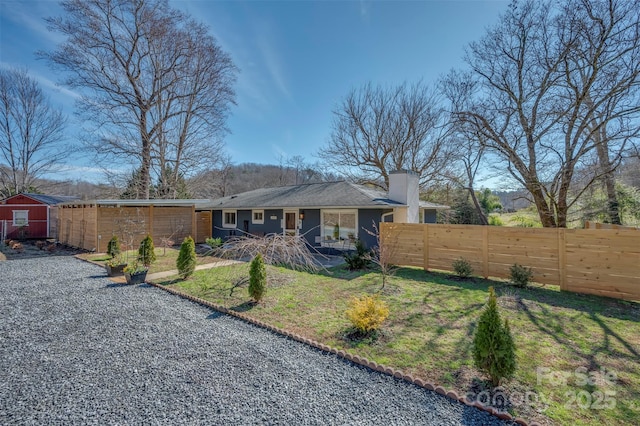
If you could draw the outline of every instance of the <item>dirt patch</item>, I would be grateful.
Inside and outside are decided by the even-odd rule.
[[[0,260],[7,260],[22,259],[38,257],[61,256],[70,256],[84,252],[83,250],[75,249],[55,242],[51,240],[44,240],[22,241],[8,240],[0,243]]]

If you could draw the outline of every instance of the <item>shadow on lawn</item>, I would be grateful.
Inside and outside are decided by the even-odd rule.
[[[349,270],[345,264],[342,264],[337,266],[331,267],[317,272],[318,275],[342,280],[349,281],[356,279],[365,275],[376,273],[379,272],[375,269],[369,268],[362,270]]]
[[[598,355],[610,355],[633,362],[640,358],[640,348],[637,344],[630,342],[613,329],[606,319],[611,318],[636,323],[640,328],[640,307],[639,303],[591,295],[587,295],[563,291],[558,291],[557,287],[533,285],[525,288],[516,287],[506,282],[476,278],[462,280],[444,273],[430,272],[412,268],[401,268],[395,273],[398,278],[428,283],[432,282],[451,287],[453,291],[464,290],[488,290],[488,286],[494,286],[498,295],[513,300],[514,309],[524,313],[530,322],[542,332],[548,335],[561,345],[588,362],[588,369],[599,369]],[[578,316],[583,321],[590,321],[601,330],[601,340],[585,349],[581,349],[564,330],[565,324]],[[429,315],[434,315],[440,326],[435,337],[425,344],[426,348],[436,347],[440,329],[444,333],[460,319],[466,316],[475,317],[479,316],[484,303],[471,305],[459,313],[450,311],[445,307],[438,307]],[[475,321],[469,324],[464,338],[455,344],[460,353],[470,353],[470,343],[476,326]],[[423,299],[423,303],[428,303],[429,299],[442,296],[443,290],[427,291]],[[617,342],[624,350],[612,347],[613,342]],[[559,313],[555,308],[563,309]]]
[[[552,337],[555,341],[589,362],[588,369],[593,370],[601,367],[595,358],[600,354],[610,354],[618,358],[623,358],[635,363],[640,357],[640,353],[637,348],[626,340],[610,327],[602,318],[606,316],[600,311],[593,310],[589,311],[585,311],[588,315],[589,320],[596,324],[602,330],[602,341],[600,344],[590,345],[588,349],[581,350],[571,339],[571,337],[565,334],[562,327],[565,320],[566,322],[566,315],[560,315],[543,306],[537,311],[532,310],[530,305],[532,301],[522,300],[518,300],[518,309],[526,314],[529,320],[542,332]],[[625,348],[628,353],[624,353],[612,348],[612,340],[617,342]],[[621,318],[626,320],[629,318]]]
[[[446,273],[427,271],[415,268],[399,268],[395,275],[400,278],[421,282],[432,282],[443,285],[469,290],[483,290],[488,291],[489,286],[493,286],[499,296],[506,295],[513,296],[520,300],[528,300],[555,307],[575,310],[580,312],[636,322],[640,322],[640,303],[592,295],[589,295],[557,290],[557,286],[534,284],[525,288],[516,287],[505,281],[500,281],[475,277],[467,280],[461,279]]]
[[[257,304],[253,301],[247,301],[232,307],[230,309],[237,312],[246,312],[252,310]]]

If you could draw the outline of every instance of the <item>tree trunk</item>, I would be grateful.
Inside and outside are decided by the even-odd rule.
[[[602,173],[602,179],[604,183],[607,196],[607,214],[609,217],[609,222],[613,224],[621,225],[621,219],[619,213],[619,205],[615,188],[615,180],[609,155],[609,146],[606,131],[606,123],[603,121],[600,127],[597,126],[599,117],[597,115],[590,123],[590,129],[598,157],[599,167]],[[591,108],[593,108],[593,101],[588,94],[584,102]]]
[[[594,140],[600,166],[603,173],[602,179],[604,183],[607,196],[607,215],[608,213],[610,223],[614,224],[621,225],[621,219],[619,213],[619,205],[615,188],[615,178],[612,169],[606,139],[601,133],[605,131],[604,127],[594,132]]]
[[[474,205],[478,214],[480,221],[481,225],[488,225],[488,221],[487,217],[484,213],[475,193],[475,192],[472,187],[469,187],[468,189]]]
[[[141,143],[141,156],[140,179],[140,186],[140,192],[147,201],[150,197],[150,180],[151,158],[151,143],[149,135],[146,129],[146,118],[142,113],[140,121]]]
[[[553,228],[558,226],[554,215],[548,203],[539,183],[529,186],[529,190],[533,197],[543,227],[548,228],[546,227]]]

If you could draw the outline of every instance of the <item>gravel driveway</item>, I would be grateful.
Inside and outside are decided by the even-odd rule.
[[[310,424],[372,425],[389,424],[434,424],[441,425],[504,424],[492,416],[434,393],[361,367],[192,303],[147,285],[121,286],[109,282],[101,268],[69,257],[0,261],[0,424],[280,424],[287,425]]]

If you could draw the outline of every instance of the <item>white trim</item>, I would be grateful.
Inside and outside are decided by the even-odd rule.
[[[252,218],[252,224],[264,224],[265,213],[264,210],[252,210],[252,214],[251,212]],[[256,219],[255,215],[257,213],[261,214],[261,219]]]
[[[288,231],[289,232],[295,232],[295,235],[298,235],[299,223],[299,209],[284,209],[283,212],[282,227],[283,231],[283,235],[286,235]],[[295,228],[291,229],[286,228],[287,223],[286,218],[287,214],[293,214],[295,222],[294,227]]]
[[[237,210],[223,210],[222,213],[222,227],[225,228],[229,228],[233,229],[237,228]],[[226,214],[227,214],[231,212],[234,216],[234,220],[235,219],[234,223],[226,223],[225,218],[226,220]]]
[[[391,212],[383,213],[381,216],[381,222],[385,222],[385,218],[389,216],[393,217],[394,212],[393,211]]]
[[[351,214],[355,216],[355,227],[353,233],[356,240],[359,234],[358,215],[358,209],[321,209],[321,219],[320,223],[322,240],[324,241],[328,240],[325,227],[325,214],[336,214],[340,215],[345,214]],[[343,232],[343,228],[340,223],[339,230],[340,233],[339,238],[347,239],[350,232]],[[334,230],[332,229],[329,234],[330,239],[335,239],[333,234]],[[341,221],[340,216],[339,217],[338,221]]]
[[[18,207],[41,208],[50,207],[50,205],[42,203],[38,204],[0,204],[0,208],[5,207],[3,208],[14,207]]]
[[[322,206],[312,205],[299,205],[294,207],[290,206],[241,206],[232,207],[214,206],[209,209],[213,210],[231,209],[246,210],[256,209],[273,210],[302,210],[341,209],[365,209],[369,210],[390,209],[398,206],[403,207],[407,206],[403,204],[381,204],[379,205],[360,205],[354,206],[326,205]]]
[[[12,210],[13,216],[12,226],[17,227],[28,226],[29,224],[29,210]],[[16,213],[25,213],[26,215],[25,219],[24,217],[25,222],[20,224],[16,222]]]

